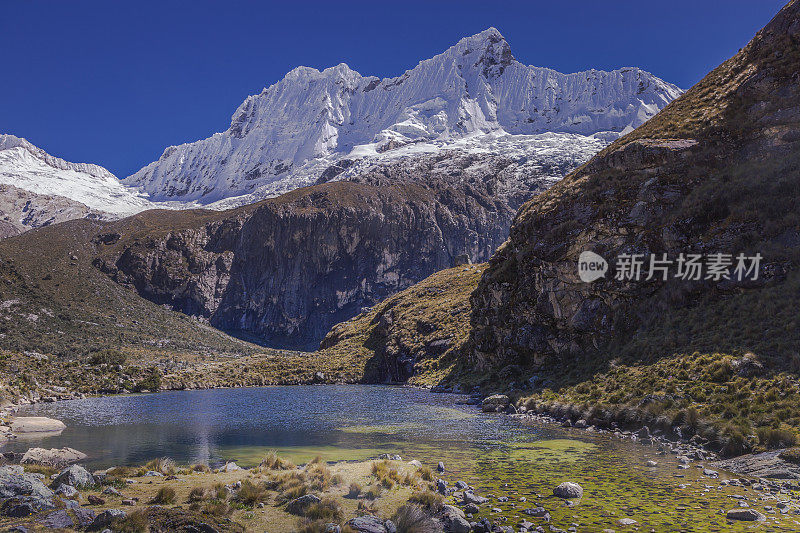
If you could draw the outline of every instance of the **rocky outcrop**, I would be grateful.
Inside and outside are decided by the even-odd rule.
[[[519,194],[495,195],[496,180],[458,174],[436,177],[375,172],[356,180],[328,183],[299,190],[239,210],[210,214],[198,212],[163,214],[145,213],[111,226],[94,238],[100,252],[94,264],[118,282],[132,286],[144,297],[208,319],[211,325],[227,331],[240,332],[270,346],[315,349],[329,328],[437,271],[452,266],[456,260],[484,261],[505,238]],[[151,217],[179,218],[154,232]],[[188,223],[185,217],[197,217]]]
[[[797,265],[800,242],[800,223],[794,215],[800,205],[800,191],[797,187],[800,154],[800,4],[793,0],[739,54],[728,60],[650,121],[604,150],[589,163],[522,207],[512,226],[509,240],[497,251],[472,298],[472,363],[479,367],[515,363],[540,365],[549,358],[591,353],[609,343],[632,337],[642,326],[658,320],[666,310],[689,309],[782,283]],[[735,268],[737,254],[762,255],[757,279],[716,279],[704,271],[699,281],[676,279],[677,262],[681,254],[732,254]],[[646,262],[640,280],[628,279],[620,259],[623,254],[672,259],[672,269],[665,281],[659,273],[647,280]],[[578,277],[578,259],[583,251],[592,251],[609,262],[609,272],[589,284]],[[709,349],[742,349],[761,338],[760,330],[731,347],[718,343]],[[737,313],[760,313],[750,299]]]
[[[83,204],[62,196],[39,194],[9,185],[0,185],[0,239],[20,234],[30,229],[49,225],[78,218],[93,217],[102,217],[103,213],[91,210]]]

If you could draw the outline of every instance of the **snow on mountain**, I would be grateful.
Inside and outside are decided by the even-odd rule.
[[[94,164],[78,163],[69,162],[51,155],[22,138],[11,135],[0,134],[0,184],[12,186],[39,195],[63,197],[83,205],[89,209],[85,212],[76,209],[76,217],[82,216],[91,210],[103,213],[93,213],[97,216],[108,217],[129,215],[155,206],[144,195],[125,185],[105,168]]]
[[[593,70],[566,75],[547,68],[527,66],[515,59],[507,42],[496,29],[492,28],[462,40],[443,53],[422,62],[399,77],[387,79],[364,76],[342,64],[321,71],[300,66],[257,95],[249,96],[234,113],[229,129],[200,141],[167,148],[159,159],[122,181],[158,201],[176,200],[218,207],[242,204],[316,182],[327,173],[336,173],[345,159],[355,169],[404,156],[446,149],[475,150],[514,146],[519,157],[543,159],[548,151],[554,156],[584,161],[610,141],[638,126],[682,93],[679,88],[635,67],[608,72]]]

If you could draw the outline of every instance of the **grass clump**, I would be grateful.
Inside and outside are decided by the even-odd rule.
[[[268,498],[267,489],[263,484],[256,484],[249,480],[244,480],[241,486],[233,499],[237,502],[247,506],[253,507],[259,503],[265,502]]]
[[[143,510],[137,510],[118,520],[113,523],[113,530],[118,533],[145,533],[149,531],[149,519]]]
[[[273,450],[268,453],[265,458],[261,461],[260,466],[261,469],[272,470],[291,470],[297,467],[291,461],[281,458],[277,454],[277,452]]]
[[[160,473],[164,475],[174,475],[176,471],[176,466],[173,460],[165,457],[152,460],[145,464],[145,468],[149,471],[155,471]]]
[[[314,520],[320,520],[328,522],[339,522],[343,519],[343,514],[341,506],[333,497],[323,497],[320,502],[310,505],[305,512],[305,517]]]
[[[195,487],[191,489],[191,490],[187,498],[187,503],[194,503],[203,501],[208,498],[208,493],[205,488],[201,487]]]
[[[395,525],[398,533],[436,533],[441,531],[441,525],[430,517],[420,506],[411,503],[401,506],[392,517],[392,521]]]
[[[440,494],[428,490],[424,491],[419,491],[414,493],[410,496],[408,501],[413,504],[416,504],[433,513],[438,512],[444,504],[444,497]]]
[[[382,492],[382,488],[378,485],[372,485],[366,489],[363,493],[364,498],[368,500],[375,500],[380,497]]]
[[[358,498],[362,491],[363,490],[361,485],[354,482],[349,485],[348,492],[346,496],[347,498],[354,499]]]
[[[176,491],[171,487],[163,487],[159,489],[159,490],[150,502],[151,504],[164,505],[169,505],[175,503],[176,497]]]
[[[796,464],[800,464],[800,447],[793,447],[780,451],[779,457],[784,460]]]

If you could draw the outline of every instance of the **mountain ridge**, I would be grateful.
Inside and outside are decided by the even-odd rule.
[[[560,74],[551,69],[527,66],[515,60],[506,41],[496,29],[492,28],[460,40],[457,44],[392,79],[363,76],[343,63],[320,71],[310,67],[298,67],[257,95],[248,96],[233,115],[229,129],[203,140],[166,148],[160,158],[123,181],[150,194],[154,200],[180,199],[210,204],[232,196],[254,194],[258,199],[299,186],[312,184],[326,168],[342,157],[375,157],[398,146],[435,141],[444,142],[468,134],[504,131],[510,134],[575,133],[590,135],[611,130],[609,140],[618,133],[636,127],[681,93],[679,89],[637,68]]]

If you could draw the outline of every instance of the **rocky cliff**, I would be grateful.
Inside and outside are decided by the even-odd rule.
[[[271,346],[315,349],[330,327],[439,270],[452,266],[458,256],[466,256],[473,261],[485,261],[503,241],[523,191],[516,187],[506,188],[495,177],[469,171],[470,163],[452,164],[462,172],[430,171],[422,181],[417,173],[406,175],[386,169],[361,176],[358,180],[327,183],[295,191],[261,203],[227,212],[144,213],[123,221],[96,238],[101,251],[94,264],[118,282],[134,287],[142,296],[190,314],[206,317],[214,327],[248,336]],[[153,217],[181,218],[181,222],[152,223]],[[537,188],[537,180],[529,181],[527,195]],[[186,223],[186,216],[196,217],[195,222]]]
[[[522,207],[512,226],[509,239],[496,253],[472,298],[472,363],[478,367],[512,364],[539,365],[555,356],[563,360],[593,353],[611,343],[639,342],[657,328],[661,331],[657,346],[641,344],[640,355],[695,349],[717,351],[757,350],[761,354],[789,357],[797,348],[797,334],[774,322],[781,305],[776,293],[787,297],[797,291],[794,272],[800,258],[800,24],[800,3],[793,0],[741,51],[634,132],[616,141],[578,170]],[[707,277],[686,281],[675,277],[679,254],[702,254],[705,260],[717,253],[732,254],[735,265],[737,254],[762,255],[757,281]],[[626,279],[619,255],[664,256],[673,262],[668,279]],[[609,261],[609,273],[590,284],[578,278],[578,256],[589,249]],[[707,324],[717,339],[705,341],[706,331],[693,334],[695,324]],[[663,329],[672,315],[684,311],[683,322],[675,321],[673,331]]]

